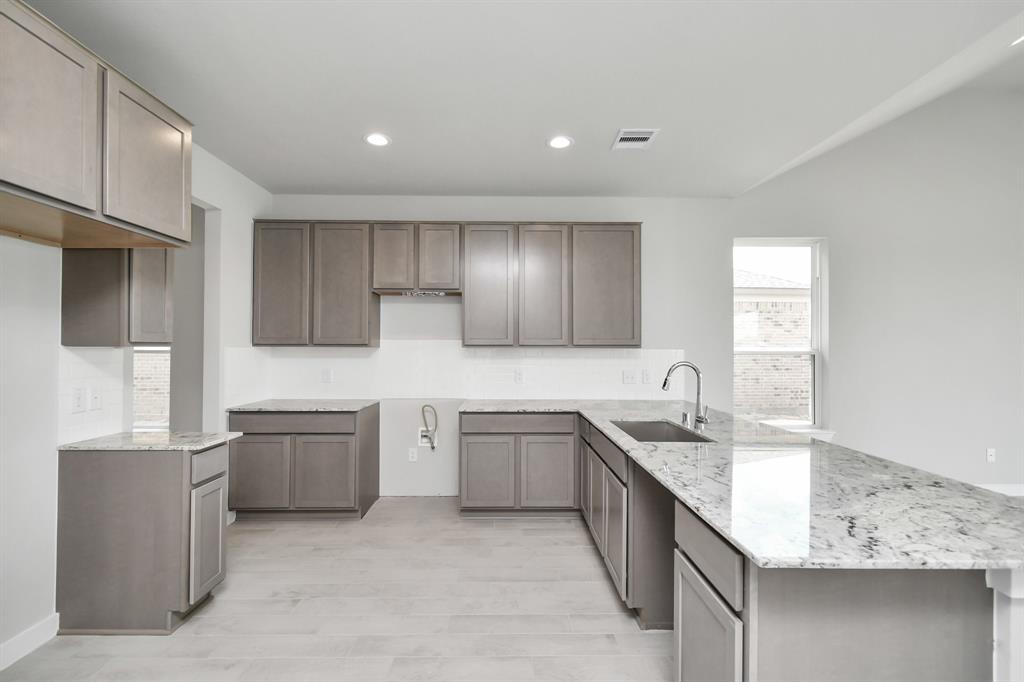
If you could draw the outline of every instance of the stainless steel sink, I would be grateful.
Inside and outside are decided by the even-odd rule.
[[[612,421],[612,423],[639,442],[715,442],[700,434],[667,421]]]

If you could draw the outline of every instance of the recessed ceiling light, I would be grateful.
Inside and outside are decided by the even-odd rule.
[[[390,143],[390,139],[386,134],[375,132],[369,134],[365,137],[365,141],[369,144],[375,146],[386,146]]]
[[[1010,46],[1012,47],[1022,43],[1024,43],[1024,35],[1022,35],[1022,36],[1016,39]]]
[[[551,138],[548,142],[549,146],[555,149],[565,149],[573,144],[573,139],[567,136],[562,135],[558,135]]]

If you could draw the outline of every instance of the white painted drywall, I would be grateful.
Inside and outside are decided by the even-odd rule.
[[[58,442],[58,350],[60,326],[60,250],[0,235],[0,669],[52,637],[56,631],[55,600],[57,446]]]

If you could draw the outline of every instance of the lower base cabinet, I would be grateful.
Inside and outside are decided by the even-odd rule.
[[[627,563],[629,519],[627,487],[605,464],[598,454],[589,445],[584,444],[586,475],[589,481],[589,498],[587,502],[589,513],[585,515],[597,549],[621,598],[628,602]]]
[[[189,603],[194,605],[222,581],[226,573],[226,531],[225,514],[227,507],[227,476],[221,476],[192,490],[190,497]]]
[[[676,550],[675,565],[674,608],[676,615],[673,652],[677,666],[676,680],[710,682],[743,682],[743,624],[688,559]]]
[[[379,497],[379,403],[353,413],[301,412],[232,412],[229,416],[229,429],[244,432],[243,436],[231,443],[228,505],[230,509],[245,512],[276,512],[327,511],[356,512],[362,517]]]

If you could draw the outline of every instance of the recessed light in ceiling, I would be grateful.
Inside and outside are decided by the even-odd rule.
[[[573,144],[573,139],[567,136],[561,135],[556,135],[547,142],[549,146],[555,149],[563,149],[567,148]]]
[[[369,134],[365,137],[365,141],[372,146],[386,146],[390,143],[390,139],[386,134],[375,132]]]
[[[1024,35],[1016,39],[1010,46],[1013,47],[1019,44],[1024,43]]]

